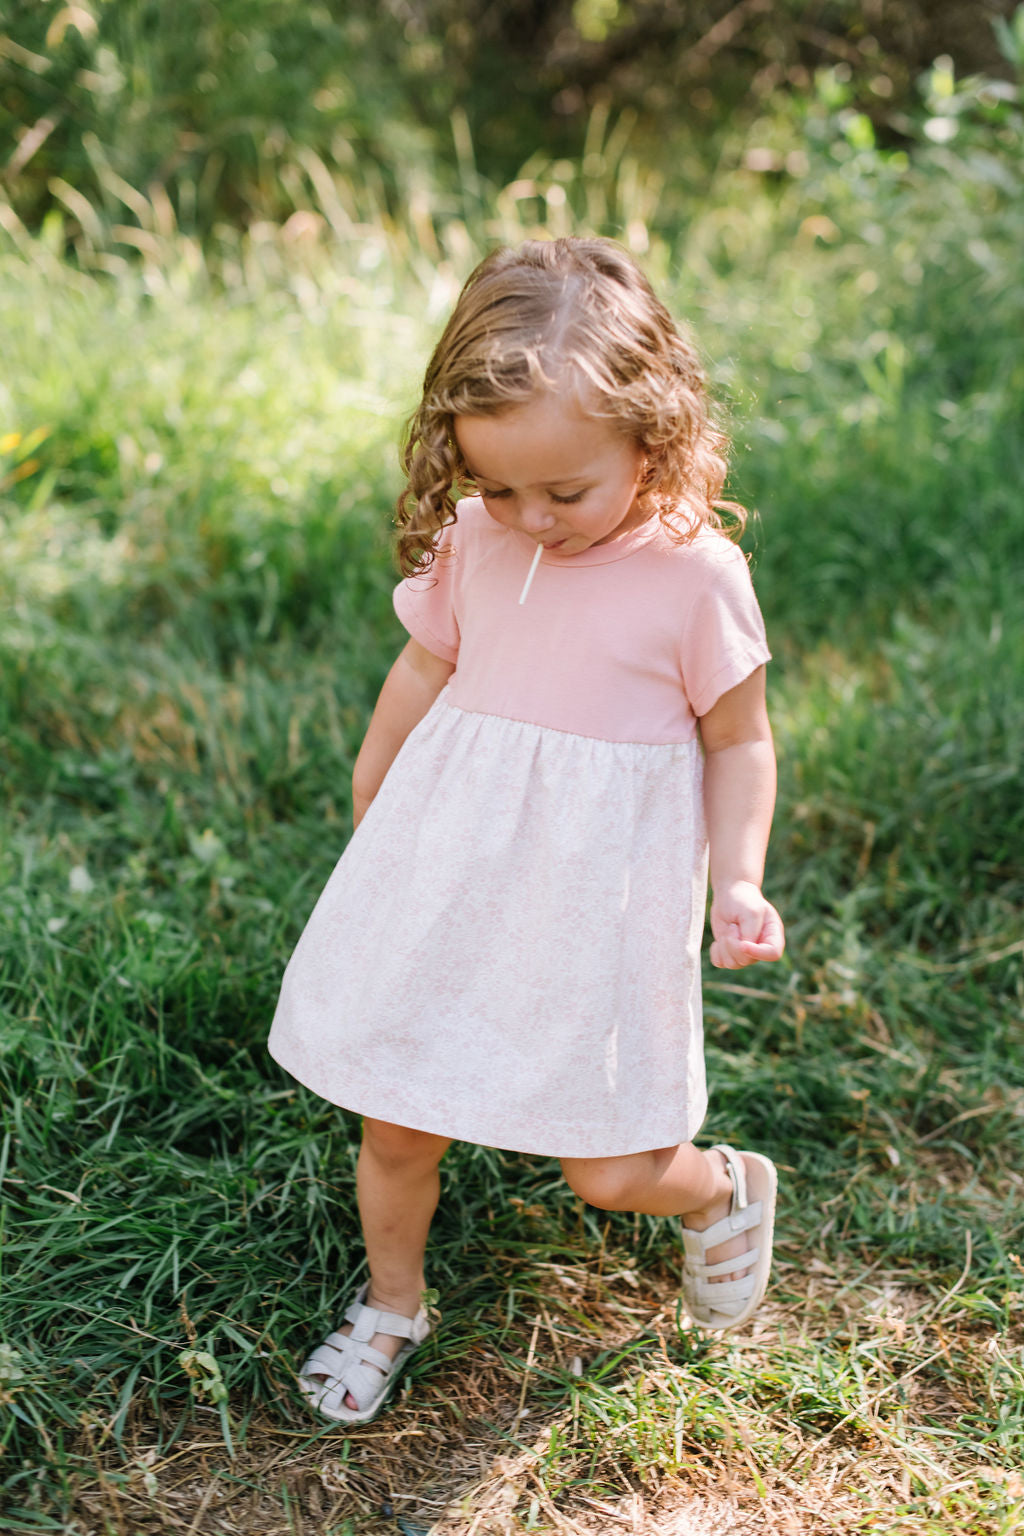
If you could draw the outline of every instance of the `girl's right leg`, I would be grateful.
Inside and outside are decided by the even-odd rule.
[[[425,1285],[424,1256],[430,1224],[439,1199],[439,1166],[451,1139],[365,1118],[357,1172],[357,1196],[370,1273],[368,1305],[411,1317],[417,1312]]]
[[[412,1318],[419,1310],[425,1285],[424,1258],[429,1228],[439,1197],[439,1166],[451,1139],[367,1118],[363,1124],[363,1137],[357,1168],[357,1196],[370,1274],[366,1306]],[[393,1359],[404,1341],[389,1335],[375,1334],[370,1343]],[[349,1393],[345,1405],[353,1409],[359,1407]],[[347,1335],[352,1329],[347,1323],[337,1331]]]

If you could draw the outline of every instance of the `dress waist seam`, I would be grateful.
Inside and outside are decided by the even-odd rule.
[[[521,717],[501,714],[492,710],[474,709],[457,702],[449,696],[450,684],[445,684],[433,707],[456,711],[461,714],[482,719],[493,720],[587,743],[615,747],[641,747],[648,750],[691,748],[696,750],[700,745],[696,733],[687,738],[664,741],[648,741],[629,738],[618,738],[572,731],[540,721],[528,720]]]

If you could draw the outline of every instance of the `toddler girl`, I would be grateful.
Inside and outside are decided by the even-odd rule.
[[[700,364],[632,260],[610,240],[561,239],[493,253],[471,275],[431,360],[403,458],[409,482],[400,500],[398,615],[410,636],[384,685],[353,772],[356,832],[327,885],[288,965],[270,1039],[271,1054],[305,1086],[365,1117],[356,1183],[370,1274],[339,1327],[304,1365],[299,1382],[315,1407],[330,1419],[363,1423],[380,1409],[402,1357],[426,1336],[423,1260],[442,1156],[454,1137],[558,1159],[573,1191],[600,1208],[683,1217],[683,1294],[692,1319],[707,1329],[741,1325],[761,1301],[770,1271],[775,1167],[756,1153],[691,1144],[705,1114],[699,956],[710,850],[712,963],[731,969],[783,954],[783,924],[760,890],[774,796],[775,764],[764,700],[765,637],[744,559],[716,516],[725,476],[724,437],[710,424]]]

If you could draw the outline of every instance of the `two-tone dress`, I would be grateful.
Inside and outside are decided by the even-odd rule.
[[[461,502],[429,575],[406,578],[395,591],[396,612],[411,636],[456,668],[432,709],[410,734],[333,872],[288,963],[268,1047],[290,1074],[329,1101],[378,1120],[501,1148],[552,1156],[610,1156],[672,1145],[695,1135],[707,1110],[699,977],[708,874],[698,717],[770,656],[744,556],[724,535],[706,529],[685,546],[672,542],[657,518],[576,556],[543,555],[525,603],[518,602],[536,546],[530,538],[494,523],[478,499]]]

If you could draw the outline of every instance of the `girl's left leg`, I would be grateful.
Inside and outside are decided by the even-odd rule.
[[[562,1170],[573,1191],[585,1200],[601,1209],[680,1217],[685,1227],[702,1232],[731,1213],[734,1191],[725,1156],[715,1149],[702,1150],[687,1142],[678,1146],[611,1158],[562,1158]],[[709,1266],[740,1257],[751,1249],[751,1238],[741,1233],[707,1250],[704,1259]],[[742,1269],[716,1277],[724,1282],[742,1278]]]
[[[701,1231],[729,1212],[733,1188],[723,1155],[715,1150],[702,1151],[689,1142],[678,1146],[611,1158],[562,1158],[562,1171],[574,1192],[591,1204],[607,1210],[637,1211],[647,1214],[683,1217],[685,1225]]]

